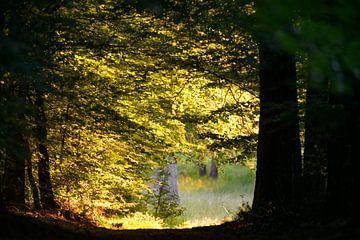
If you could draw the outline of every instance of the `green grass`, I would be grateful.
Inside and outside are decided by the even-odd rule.
[[[178,164],[178,183],[181,207],[185,209],[182,215],[166,221],[152,216],[148,213],[143,213],[137,212],[131,215],[125,217],[115,216],[109,217],[100,215],[96,217],[100,226],[113,229],[141,229],[150,228],[154,229],[169,228],[188,228],[197,226],[216,225],[233,219],[238,212],[241,206],[246,203],[251,204],[253,196],[255,179],[255,172],[242,165],[226,165],[220,168],[218,178],[215,180],[208,177],[200,177],[198,174],[198,169],[196,165],[192,163]]]
[[[178,166],[179,179],[178,180],[181,205],[185,210],[183,217],[185,221],[183,227],[190,227],[194,226],[220,224],[225,221],[230,220],[235,216],[241,206],[246,203],[251,204],[253,196],[255,179],[255,173],[244,166],[238,165],[225,165],[220,169],[218,179],[214,180],[207,177],[199,177],[198,174],[196,165],[192,164]]]

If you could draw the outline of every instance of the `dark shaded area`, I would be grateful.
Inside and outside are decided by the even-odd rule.
[[[301,160],[297,103],[296,74],[295,60],[293,55],[282,49],[279,43],[274,39],[273,35],[265,35],[260,41],[260,48],[259,52],[260,60],[259,72],[260,80],[260,118],[258,142],[257,155],[257,177],[256,181],[253,208],[254,212],[264,211],[264,209],[271,208],[278,212],[287,212],[292,210],[298,205],[299,197],[299,187],[301,172]]]
[[[318,224],[301,224],[292,219],[276,219],[283,223],[282,227],[270,228],[271,224],[262,225],[240,222],[226,223],[222,225],[189,229],[173,229],[155,230],[151,229],[141,230],[108,230],[103,228],[99,228],[89,225],[43,217],[38,216],[37,218],[3,213],[0,216],[0,239],[5,240],[15,239],[30,240],[44,240],[48,239],[57,240],[67,239],[68,240],[117,239],[141,240],[159,239],[186,240],[190,239],[205,240],[231,239],[244,240],[276,239],[283,240],[289,239],[298,240],[316,239],[319,240],[352,240],[359,239],[360,235],[360,229],[358,225],[342,222],[332,222],[320,225]]]

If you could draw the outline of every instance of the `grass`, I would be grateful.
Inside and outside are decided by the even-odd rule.
[[[161,219],[156,218],[147,213],[143,213],[137,212],[126,217],[114,216],[111,217],[99,215],[97,219],[100,226],[112,229],[143,229],[180,228],[189,228],[199,226],[217,225],[233,219],[241,207],[246,203],[251,204],[253,196],[255,180],[255,172],[246,167],[241,165],[227,165],[220,167],[218,178],[214,180],[206,176],[201,178],[198,173],[198,169],[196,165],[192,163],[178,164],[178,184],[180,199],[180,205],[184,210],[182,215],[171,219],[167,219],[167,223]]]
[[[129,230],[140,229],[163,229],[165,224],[164,223],[162,219],[156,218],[153,216],[149,214],[140,212],[136,212],[132,214],[125,217],[121,217],[115,216],[111,217],[107,217],[101,216],[103,217],[98,218],[99,224],[99,226],[104,227],[110,229],[125,229]]]
[[[244,166],[238,165],[225,165],[220,169],[218,178],[216,180],[205,177],[198,176],[196,164],[178,165],[179,180],[178,180],[181,205],[185,210],[183,215],[184,221],[183,227],[189,227],[219,224],[232,219],[243,205],[247,203],[251,204],[253,196],[255,179],[255,173]]]

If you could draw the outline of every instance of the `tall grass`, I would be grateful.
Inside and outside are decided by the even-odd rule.
[[[198,172],[197,165],[188,163],[187,165],[179,164],[178,168],[179,176],[178,182],[181,205],[185,210],[183,215],[184,221],[183,227],[188,227],[219,224],[225,221],[231,220],[238,211],[240,207],[247,203],[251,204],[253,196],[255,179],[255,173],[242,165],[226,165],[220,168],[219,175],[215,180],[208,177],[199,177]]]
[[[251,204],[253,196],[255,180],[255,172],[242,165],[227,165],[220,167],[219,174],[217,179],[212,179],[207,176],[201,178],[198,173],[198,167],[192,163],[178,163],[178,183],[181,207],[185,209],[182,215],[170,220],[174,221],[170,225],[163,220],[155,217],[148,213],[138,212],[124,217],[116,216],[111,217],[99,215],[97,219],[100,226],[115,229],[136,229],[153,228],[153,229],[173,227],[182,228],[186,228],[198,226],[213,225],[220,224],[233,218],[238,212],[241,206],[247,203]]]

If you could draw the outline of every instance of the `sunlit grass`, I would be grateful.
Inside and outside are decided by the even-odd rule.
[[[147,213],[135,212],[135,213],[125,217],[103,217],[99,220],[101,221],[100,225],[103,227],[110,229],[160,229],[164,228],[164,224],[163,220],[154,217]]]
[[[219,173],[218,179],[214,180],[207,177],[199,177],[197,173],[197,167],[194,165],[187,165],[185,166],[179,165],[179,190],[181,202],[181,206],[185,208],[185,211],[183,215],[184,221],[181,227],[189,227],[221,224],[226,221],[232,220],[238,211],[240,207],[247,203],[251,204],[253,195],[255,178],[254,172],[243,166],[237,165],[230,165],[224,166]]]
[[[245,204],[251,204],[253,196],[255,177],[254,171],[240,165],[227,165],[220,168],[218,178],[214,180],[206,176],[201,178],[198,174],[198,170],[195,164],[188,163],[178,165],[178,183],[181,207],[185,209],[182,215],[171,220],[173,224],[166,224],[164,220],[155,217],[148,213],[142,213],[138,212],[124,217],[116,216],[106,216],[100,213],[97,219],[100,226],[111,229],[146,229],[181,228],[189,228],[199,226],[217,225],[233,219],[241,207]]]

